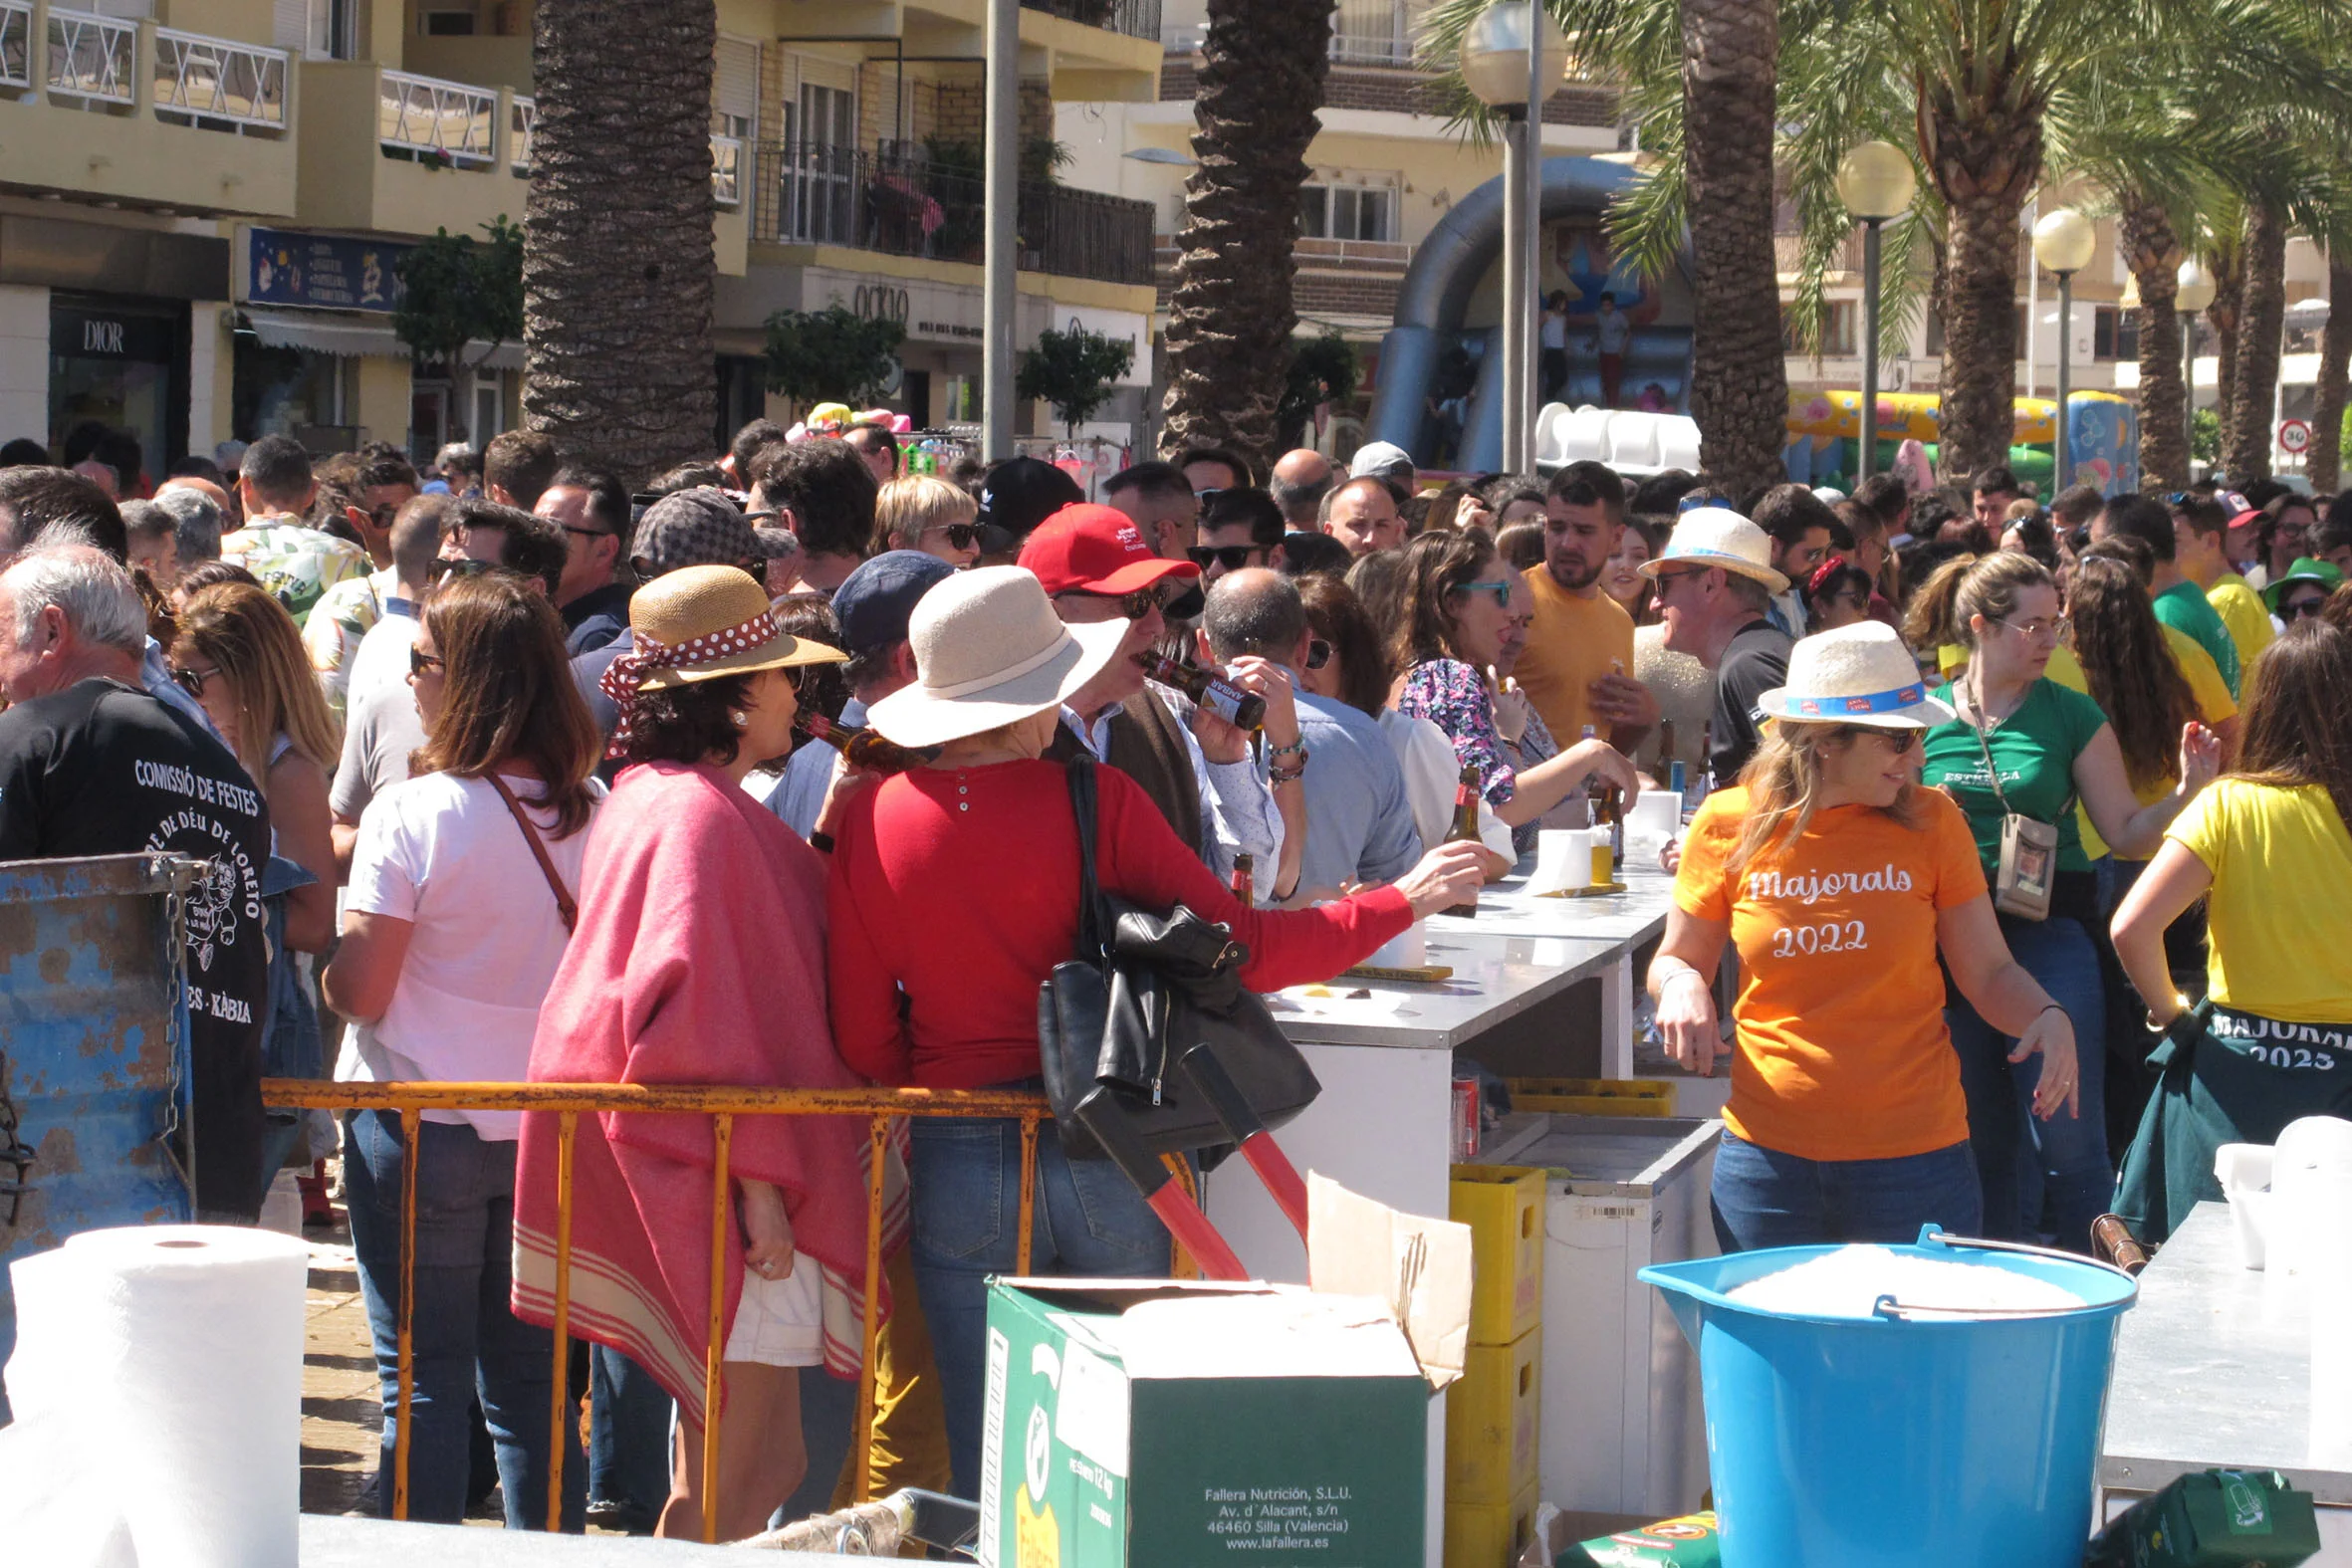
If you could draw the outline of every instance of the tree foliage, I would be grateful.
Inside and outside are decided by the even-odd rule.
[[[501,216],[485,227],[487,239],[451,234],[444,228],[412,247],[396,266],[403,292],[394,312],[393,331],[418,361],[445,361],[454,368],[474,368],[501,344],[521,339],[524,331],[523,230]],[[463,357],[467,344],[478,340],[489,344],[479,359],[469,362]]]
[[[1303,433],[1316,407],[1324,402],[1344,404],[1352,398],[1361,372],[1354,348],[1336,329],[1328,329],[1312,337],[1294,338],[1287,380],[1276,418],[1281,444],[1288,448],[1303,444]]]
[[[904,325],[891,320],[863,318],[836,303],[820,312],[780,311],[768,318],[765,355],[769,388],[801,404],[832,400],[864,405],[882,396],[896,366],[893,359],[905,336]]]
[[[1098,334],[1074,324],[1066,331],[1048,329],[1041,333],[1034,347],[1020,354],[1016,369],[1015,392],[1019,398],[1044,400],[1052,404],[1073,440],[1077,426],[1088,421],[1112,393],[1115,383],[1133,367],[1135,352],[1133,341]]]

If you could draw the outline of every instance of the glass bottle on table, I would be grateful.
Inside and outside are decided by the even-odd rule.
[[[1464,766],[1459,773],[1453,822],[1447,841],[1483,842],[1479,819],[1480,793],[1480,777],[1476,766]],[[1475,896],[1470,901],[1450,907],[1443,911],[1446,915],[1463,918],[1473,918],[1478,914],[1479,906]]]

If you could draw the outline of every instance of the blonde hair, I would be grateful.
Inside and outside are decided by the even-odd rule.
[[[1736,875],[1783,836],[1791,844],[1801,837],[1820,805],[1825,752],[1836,746],[1851,747],[1863,727],[1832,723],[1806,723],[1774,718],[1766,728],[1759,750],[1743,770],[1738,783],[1749,794],[1746,825],[1727,863],[1727,872]],[[1918,785],[1907,784],[1884,812],[1906,828],[1918,827]]]
[[[978,504],[968,491],[930,475],[915,475],[892,480],[880,487],[876,502],[873,548],[876,553],[896,549],[919,550],[925,530],[956,523],[971,523],[977,519]]]
[[[294,618],[276,598],[258,586],[222,581],[191,596],[178,615],[174,650],[191,650],[217,668],[233,694],[241,717],[237,735],[229,737],[245,770],[257,784],[266,784],[269,754],[277,734],[286,734],[296,752],[331,775],[341,762],[340,730],[309,662]]]

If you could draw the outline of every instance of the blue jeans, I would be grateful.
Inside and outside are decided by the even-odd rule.
[[[910,1188],[913,1264],[922,1308],[929,1322],[938,1369],[956,1495],[978,1497],[984,1400],[988,1277],[1016,1272],[1022,1142],[1018,1120],[918,1116],[913,1119]],[[1171,1264],[1171,1242],[1165,1228],[1115,1165],[1106,1160],[1069,1161],[1063,1153],[1055,1123],[1039,1128],[1031,1273],[1103,1277],[1165,1277]]]
[[[2079,1071],[2080,1114],[2060,1108],[2046,1120],[2032,1114],[2032,1097],[2044,1064],[2039,1052],[2016,1064],[2006,1059],[2017,1041],[1994,1029],[1956,990],[1945,1013],[1959,1061],[1984,1199],[1985,1233],[1993,1238],[2035,1240],[2046,1226],[2058,1246],[2088,1254],[2090,1225],[2112,1201],[2116,1176],[2108,1154],[2105,1107],[2106,996],[2097,950],[2087,929],[2077,920],[2057,916],[2036,924],[2001,916],[2000,927],[2013,957],[2065,1010],[2073,1027]]]
[[[1980,1220],[1980,1193],[1972,1154],[1966,1141],[1916,1156],[1848,1161],[1816,1161],[1756,1146],[1728,1131],[1721,1136],[1713,1177],[1711,1205],[1718,1242],[1725,1253],[1771,1247],[1848,1242],[1912,1243],[1924,1224],[1935,1224],[1951,1234],[1976,1234]]]
[[[672,1399],[651,1376],[621,1353],[599,1343],[589,1347],[591,1411],[588,1461],[588,1494],[593,1501],[619,1505],[633,1514],[642,1514],[644,1527],[649,1531],[670,1494]]]
[[[460,1522],[465,1514],[469,1465],[469,1408],[477,1397],[494,1443],[508,1528],[542,1529],[546,1523],[553,1343],[550,1330],[520,1321],[509,1308],[516,1143],[484,1141],[469,1126],[420,1122],[414,1225],[411,1432],[407,1517],[424,1522]],[[346,1188],[355,1255],[379,1368],[383,1409],[378,1487],[379,1510],[391,1516],[397,1419],[402,1164],[407,1156],[396,1113],[357,1110],[346,1114]],[[580,1529],[586,1488],[575,1431],[566,1423],[566,1528]]]

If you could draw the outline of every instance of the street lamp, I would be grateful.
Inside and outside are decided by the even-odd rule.
[[[1865,140],[1848,150],[1834,175],[1835,189],[1850,215],[1864,223],[1864,361],[1859,428],[1860,446],[1857,479],[1870,477],[1875,467],[1880,299],[1880,234],[1882,223],[1907,211],[1916,193],[1917,179],[1910,158],[1897,146],[1882,140]]]
[[[2037,261],[2058,279],[2060,336],[2056,388],[2057,408],[2053,494],[2070,483],[2069,412],[2071,330],[2071,277],[2091,261],[2096,245],[2096,227],[2077,210],[2060,209],[2043,216],[2032,229],[2032,248]]]
[[[1501,331],[1504,411],[1502,464],[1506,472],[1529,473],[1533,471],[1532,428],[1536,379],[1534,371],[1539,278],[1537,236],[1540,205],[1540,107],[1565,79],[1566,40],[1533,0],[1497,0],[1475,19],[1463,37],[1459,57],[1463,81],[1476,98],[1505,117],[1503,304]]]
[[[2193,257],[2182,263],[2177,274],[2176,308],[2181,314],[2184,339],[2183,354],[2185,460],[2185,477],[2194,475],[2195,390],[2194,372],[2196,318],[2212,305],[2218,293],[2217,286],[2210,273]]]

